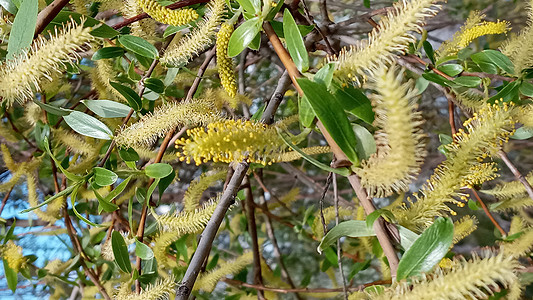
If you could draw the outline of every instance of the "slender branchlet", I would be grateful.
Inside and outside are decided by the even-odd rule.
[[[60,72],[62,66],[66,63],[78,58],[77,52],[94,39],[90,32],[92,28],[84,27],[73,22],[69,22],[63,29],[57,29],[54,35],[48,40],[41,36],[34,41],[30,49],[12,60],[6,61],[0,68],[0,96],[3,102],[7,102],[8,108],[16,100],[22,102],[29,100],[33,97],[33,91],[40,91],[40,85],[44,78],[51,79],[50,74]]]
[[[508,199],[519,198],[527,196],[527,193],[522,183],[518,181],[511,181],[513,182],[502,183],[491,189],[487,190],[482,190],[483,193],[488,194],[500,199]],[[533,172],[530,172],[525,178],[528,182],[533,183]]]
[[[462,188],[472,188],[474,184],[478,184],[485,180],[492,178],[486,171],[493,169],[483,165],[483,159],[498,151],[503,143],[513,134],[515,122],[511,118],[513,109],[505,104],[501,106],[497,102],[494,106],[489,104],[464,123],[466,130],[460,129],[454,137],[454,142],[447,145],[448,158],[436,168],[435,172],[421,189],[421,195],[415,194],[416,202],[409,199],[410,207],[403,205],[392,210],[400,224],[414,230],[422,230],[431,224],[435,216],[443,216],[448,213],[456,214],[446,203],[454,203],[460,206],[464,206],[464,202],[458,201],[457,197],[466,200],[467,194],[458,191]]]
[[[524,28],[523,28],[519,34],[510,38],[506,41],[504,43],[500,49],[502,53],[509,57],[513,64],[515,73],[519,73],[523,70],[530,67],[533,63],[533,56],[530,50],[533,46],[533,4],[530,0],[528,3],[528,25]]]
[[[237,91],[237,86],[234,67],[233,60],[227,55],[229,40],[234,29],[233,25],[228,23],[223,23],[217,35],[216,46],[216,53],[218,69],[219,74],[222,86],[231,98],[235,98]]]
[[[216,183],[217,181],[224,180],[227,174],[227,170],[214,170],[203,174],[197,179],[191,182],[183,198],[184,207],[184,211],[193,211],[198,209],[199,204],[204,191]]]
[[[64,197],[59,197],[46,205],[46,212],[38,209],[31,211],[36,214],[38,218],[51,224],[55,223],[59,219],[61,218],[61,214],[62,210],[66,203]],[[30,207],[34,207],[39,205],[39,199],[36,187],[36,181],[35,177],[31,174],[27,174],[26,177],[27,186],[28,202]]]
[[[0,249],[2,254],[3,259],[7,262],[8,266],[17,273],[23,268],[25,267],[27,261],[22,252],[22,248],[14,243],[13,240],[9,240],[5,245],[2,245]]]
[[[171,215],[168,214],[159,216],[154,211],[153,215],[162,231],[170,231],[177,232],[181,234],[194,233],[202,230],[210,219],[217,205],[217,200],[211,200],[203,205],[201,208],[197,208],[193,211],[185,211]]]
[[[321,240],[324,236],[324,232],[321,215],[321,211],[317,211],[315,214],[312,226],[311,227],[313,234],[317,240]],[[335,206],[331,206],[323,209],[324,222],[327,226],[331,221],[335,220],[336,215]],[[343,219],[348,219],[353,215],[354,211],[349,208],[339,207],[338,211],[340,219],[345,220]]]
[[[337,66],[336,75],[342,79],[346,79],[360,83],[361,79],[365,79],[365,75],[372,75],[384,64],[389,64],[393,62],[395,53],[403,53],[408,49],[408,44],[413,42],[417,39],[409,32],[421,32],[423,23],[426,18],[434,16],[438,11],[439,6],[434,5],[434,0],[402,0],[395,3],[385,16],[380,21],[370,34],[368,40],[364,40],[355,45],[348,48],[344,48],[338,56],[329,57],[328,62],[337,62]]]
[[[144,289],[139,293],[135,293],[131,291],[131,282],[123,283],[118,290],[117,294],[115,296],[115,300],[153,300],[168,299],[170,294],[171,295],[175,293],[174,289],[176,285],[175,280],[173,276],[169,276],[168,278],[158,280],[155,284],[150,284]]]
[[[167,49],[160,61],[162,64],[170,66],[181,66],[185,64],[196,55],[213,43],[216,33],[216,29],[219,25],[225,11],[225,0],[214,0],[208,3],[208,10],[206,16],[190,34],[182,38],[175,44]]]
[[[177,26],[184,25],[189,23],[195,20],[199,17],[198,13],[192,8],[187,8],[172,10],[165,7],[161,5],[155,0],[137,0],[138,3],[142,10],[152,17],[155,20],[161,23],[166,24]]]
[[[252,263],[253,259],[253,252],[247,252],[233,260],[227,262],[223,262],[219,264],[217,268],[207,273],[200,275],[194,285],[193,290],[198,290],[200,289],[210,293],[214,288],[219,280],[229,275],[233,275],[245,268]]]
[[[513,284],[518,282],[516,271],[519,267],[517,260],[502,253],[496,254],[488,252],[485,258],[480,258],[476,256],[470,261],[466,261],[462,259],[453,263],[451,269],[438,269],[430,276],[424,276],[409,283],[405,281],[392,286],[379,295],[372,294],[369,299],[396,299],[400,300],[415,299],[419,300],[440,299],[481,299],[486,298],[493,293],[500,290],[500,286],[509,287]]]
[[[194,99],[190,101],[179,102],[170,102],[157,107],[152,114],[147,114],[139,121],[121,130],[117,135],[115,139],[117,145],[130,147],[135,146],[145,146],[150,147],[153,142],[158,138],[162,137],[169,131],[179,126],[195,126],[204,125],[222,119],[220,115],[219,111],[215,110],[213,102],[209,99],[199,100],[201,99]]]
[[[452,39],[444,42],[436,53],[438,58],[454,55],[460,50],[468,46],[471,42],[480,37],[491,34],[499,34],[506,33],[509,29],[510,24],[506,21],[489,22],[483,21],[486,16],[477,11],[472,11],[469,16],[464,25],[459,31],[455,33]]]
[[[477,229],[478,220],[473,216],[469,216],[467,215],[462,218],[454,223],[454,227],[453,244],[456,244],[463,239],[469,235]]]
[[[377,72],[373,78],[372,87],[378,92],[373,97],[376,115],[375,125],[380,128],[375,134],[377,153],[373,154],[368,160],[362,162],[361,167],[355,171],[361,178],[361,182],[368,192],[369,196],[376,197],[384,197],[396,192],[406,191],[410,182],[418,175],[426,153],[424,140],[425,136],[420,127],[423,122],[419,112],[417,112],[415,98],[417,94],[410,83],[402,84],[403,72],[397,67],[393,67],[387,70],[383,69]]]

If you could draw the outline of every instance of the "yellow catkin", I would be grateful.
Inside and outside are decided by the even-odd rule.
[[[505,254],[511,256],[516,257],[525,256],[529,256],[533,249],[533,229],[529,228],[529,229],[524,230],[523,234],[516,239],[510,242],[506,243],[501,243],[501,245]]]
[[[92,86],[98,93],[100,99],[117,100],[122,102],[126,102],[125,98],[116,90],[110,85],[109,81],[115,81],[115,77],[116,73],[113,69],[112,61],[108,59],[102,59],[94,62],[95,66],[90,72]]]
[[[187,24],[197,19],[199,15],[194,9],[190,8],[179,9],[173,10],[167,8],[161,5],[155,0],[137,0],[138,4],[143,10],[145,12],[158,22],[171,25],[178,26]]]
[[[361,168],[355,171],[361,178],[361,182],[371,197],[383,197],[388,196],[394,192],[400,192],[408,190],[410,182],[418,175],[426,153],[424,140],[425,136],[420,128],[422,121],[420,113],[416,111],[415,97],[417,93],[410,83],[402,84],[403,72],[397,67],[392,67],[387,70],[383,69],[377,72],[371,85],[377,92],[374,97],[376,115],[375,126],[382,128],[375,133],[376,144],[378,145],[377,152],[367,160],[361,163]]]
[[[90,34],[91,28],[78,25],[73,22],[69,22],[64,28],[56,31],[49,40],[39,36],[33,43],[30,49],[12,60],[9,60],[0,67],[0,97],[2,102],[6,102],[8,107],[16,100],[22,102],[26,101],[33,98],[33,90],[40,91],[40,85],[44,78],[50,79],[50,74],[59,72],[63,64],[77,58],[76,52],[89,42],[95,38]]]
[[[252,252],[247,252],[233,260],[226,262],[219,263],[217,268],[204,274],[199,275],[197,280],[194,285],[193,290],[197,290],[201,289],[207,292],[212,292],[219,280],[229,275],[233,275],[237,273],[251,264],[253,260],[253,256]]]
[[[166,232],[160,232],[154,239],[154,245],[152,249],[157,262],[159,266],[168,267],[173,268],[177,266],[176,260],[168,258],[168,252],[167,250],[170,245],[177,240],[183,235],[178,232],[172,231]]]
[[[146,288],[142,289],[140,293],[136,293],[131,291],[131,282],[123,283],[119,288],[115,295],[114,300],[139,300],[162,299],[168,299],[170,295],[174,294],[174,291],[176,284],[174,277],[170,275],[170,277],[164,279],[160,279],[154,284],[149,284]]]
[[[507,199],[502,201],[491,204],[491,211],[500,212],[513,211],[517,211],[523,208],[532,207],[533,205],[533,201],[527,194],[526,196],[514,198]]]
[[[491,189],[486,190],[482,190],[483,193],[491,195],[499,199],[513,199],[523,197],[527,195],[524,185],[519,181],[513,181],[509,182],[500,184],[495,187]],[[525,178],[528,182],[533,183],[533,172],[530,172]]]
[[[464,217],[454,223],[454,227],[453,244],[455,244],[469,235],[477,229],[477,225],[478,223],[477,219],[473,216],[464,216]]]
[[[369,299],[378,300],[412,300],[455,299],[484,299],[493,294],[495,290],[499,290],[499,286],[509,287],[518,281],[516,271],[519,267],[517,260],[501,253],[499,254],[489,254],[484,258],[480,258],[476,256],[470,261],[461,260],[455,261],[452,267],[448,270],[444,270],[439,268],[430,276],[424,276],[420,279],[415,279],[411,282],[402,282],[385,289],[385,291],[379,295],[371,294]]]
[[[336,75],[342,79],[358,82],[367,75],[372,75],[381,65],[393,63],[395,53],[403,53],[407,50],[409,43],[415,42],[416,38],[409,32],[421,32],[423,23],[425,19],[436,14],[438,10],[438,6],[434,5],[435,0],[423,0],[415,1],[401,0],[393,4],[391,9],[387,11],[387,15],[380,20],[377,27],[370,33],[368,39],[348,48],[344,48],[338,56],[328,58],[328,62],[336,62]]]
[[[86,141],[85,137],[60,128],[56,129],[52,129],[52,133],[54,138],[53,140],[62,146],[66,146],[72,153],[78,153],[84,155],[90,155],[95,151],[99,151],[94,144]]]
[[[201,208],[198,208],[193,211],[185,211],[171,215],[167,214],[162,216],[153,213],[153,215],[161,229],[164,231],[171,231],[178,232],[181,234],[192,233],[200,231],[203,229],[211,217],[217,205],[217,200],[211,200],[203,205]]]
[[[10,268],[17,273],[24,267],[26,263],[26,259],[23,255],[22,251],[22,247],[17,245],[10,239],[2,248],[2,256],[5,260]]]
[[[115,138],[117,145],[124,146],[150,146],[158,137],[162,137],[169,131],[179,126],[195,126],[204,125],[222,119],[219,112],[215,109],[212,101],[208,99],[194,99],[190,101],[176,102],[170,102],[157,107],[152,114],[147,114],[139,121],[121,130]]]
[[[193,160],[198,165],[209,161],[229,163],[245,160],[251,163],[256,163],[266,165],[281,161],[287,147],[283,141],[278,135],[277,130],[285,128],[287,121],[270,126],[259,122],[244,120],[225,120],[208,124],[205,128],[201,127],[187,130],[188,138],[182,138],[176,142],[176,147],[182,151],[178,152],[179,161],[185,161],[190,164]]]
[[[206,97],[215,98],[215,105],[218,109],[222,109],[226,104],[233,109],[237,109],[239,104],[243,103],[248,105],[252,105],[252,99],[245,95],[237,94],[233,97],[230,96],[224,87],[214,89],[208,89],[205,93]]]
[[[331,152],[331,148],[328,146],[312,146],[314,147],[301,148],[302,151],[307,155],[315,155],[329,153]],[[303,157],[302,156],[299,152],[293,151],[289,151],[291,152],[285,152],[279,155],[279,162],[287,162],[297,160]]]
[[[0,137],[4,138],[7,141],[12,143],[16,143],[20,141],[19,140],[16,135],[16,131],[15,133],[6,123],[0,121]]]
[[[514,132],[514,122],[511,117],[512,109],[505,104],[501,106],[497,105],[487,105],[464,123],[465,131],[461,128],[454,137],[455,141],[447,146],[448,158],[437,167],[434,173],[422,188],[420,194],[415,194],[416,202],[409,198],[410,207],[403,205],[392,210],[400,224],[410,229],[418,231],[423,230],[432,223],[435,216],[444,216],[455,212],[445,203],[453,203],[464,207],[464,203],[455,199],[456,197],[466,200],[466,195],[458,191],[475,181],[472,174],[481,174],[485,180],[488,175],[484,172],[478,173],[473,167],[481,164],[480,160],[489,156],[500,148]]]
[[[315,214],[312,226],[311,227],[313,234],[317,240],[321,240],[324,235],[324,231],[320,209]],[[335,207],[331,206],[333,207],[328,207],[323,210],[324,222],[327,228],[329,223],[335,220],[336,216]],[[348,208],[339,207],[339,219],[342,220],[348,219],[353,214],[353,210]]]
[[[237,87],[235,74],[233,60],[227,55],[229,40],[233,31],[233,26],[227,23],[223,23],[217,35],[216,46],[216,51],[218,70],[222,86],[231,98],[235,98],[237,91]]]
[[[269,201],[268,204],[268,208],[269,210],[273,210],[277,208],[282,206],[282,205],[290,208],[292,204],[293,203],[299,199],[298,197],[300,193],[300,188],[296,187],[297,188],[293,188],[279,198],[279,201]]]
[[[202,51],[212,44],[214,38],[216,33],[216,29],[220,23],[225,10],[225,0],[215,0],[210,2],[209,1],[207,15],[190,34],[182,38],[175,44],[167,49],[160,61],[165,65],[178,67],[184,65],[191,60],[194,56]]]
[[[533,65],[533,56],[530,50],[533,48],[533,2],[529,0],[527,5],[528,9],[528,25],[521,30],[519,34],[508,39],[501,47],[501,52],[509,58],[513,64],[515,73],[518,74],[523,70],[529,68]]]
[[[51,224],[55,223],[61,217],[61,213],[62,209],[66,204],[64,197],[58,197],[58,198],[47,204],[45,211],[38,209],[31,211],[36,214],[38,218]],[[36,188],[36,178],[32,175],[27,175],[27,184],[28,202],[31,208],[39,205],[38,196]]]
[[[155,42],[154,34],[156,27],[156,21],[152,18],[145,18],[128,25],[131,29],[131,34],[142,38],[150,42]],[[122,14],[124,18],[131,18],[139,14],[144,13],[143,9],[140,4],[138,0],[125,0],[119,4],[113,7],[113,9],[118,8]],[[108,0],[103,0],[103,2],[110,1]]]
[[[465,23],[457,33],[455,33],[452,39],[443,43],[436,53],[438,58],[454,55],[460,50],[468,46],[471,42],[480,37],[491,34],[499,34],[506,33],[509,29],[510,24],[506,21],[488,22],[482,21],[486,16],[477,11],[472,11]]]
[[[223,170],[214,170],[203,174],[197,179],[191,182],[183,198],[184,207],[184,211],[193,211],[198,209],[199,204],[204,191],[214,184],[218,181],[225,179],[227,171]]]
[[[24,114],[23,118],[29,125],[33,127],[39,121],[44,117],[42,110],[40,106],[33,102],[27,102],[24,106]]]
[[[14,163],[13,170],[11,170],[11,178],[6,182],[0,184],[0,192],[6,192],[16,185],[24,175],[32,173],[36,169],[40,166],[42,160],[42,156],[38,158],[34,158],[28,162]]]

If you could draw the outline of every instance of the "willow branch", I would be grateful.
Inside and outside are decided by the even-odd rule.
[[[35,31],[34,38],[38,36],[44,29],[58,14],[63,8],[65,6],[69,3],[69,0],[56,0],[46,7],[38,14],[37,19]]]

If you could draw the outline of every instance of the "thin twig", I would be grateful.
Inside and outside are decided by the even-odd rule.
[[[343,295],[345,300],[348,300],[348,293],[347,289],[345,276],[344,274],[342,260],[342,254],[341,243],[340,239],[337,239],[337,250],[338,264],[339,270],[341,277],[343,288],[344,295]],[[338,190],[336,174],[333,173],[333,188],[334,192],[335,214],[335,224],[339,226],[339,217],[338,194]]]
[[[533,200],[533,189],[531,185],[511,161],[503,150],[499,150],[498,154],[513,174],[517,180],[523,184],[529,197]]]
[[[488,208],[485,204],[481,199],[478,194],[476,190],[472,188],[470,190],[475,197],[477,201],[481,206],[485,213],[489,218],[490,220],[500,232],[502,236],[506,236],[507,234],[505,231],[494,218]]]
[[[324,199],[332,181],[333,176],[332,178],[333,173],[329,172],[327,177],[325,186],[319,200],[319,206],[321,223],[323,228],[323,234],[326,235],[327,233],[327,225],[325,219],[325,217],[323,212],[324,206]]]
[[[37,19],[35,31],[34,38],[38,36],[44,29],[58,14],[63,8],[65,6],[69,3],[69,0],[56,0],[46,7],[38,14]]]
[[[236,280],[226,278],[221,280],[233,286],[239,287],[243,287],[252,288],[258,290],[270,291],[283,294],[292,293],[324,293],[339,292],[343,292],[343,288],[303,288],[289,289],[269,287],[265,286],[261,286],[250,284]],[[367,287],[375,285],[390,284],[392,280],[382,280],[362,285],[358,287],[353,287],[347,288],[348,291],[353,292],[360,291]]]
[[[14,188],[14,184],[5,195],[2,201],[2,204],[0,208],[0,215],[1,215],[6,204],[8,199],[9,199],[10,195]]]
[[[248,224],[248,230],[252,241],[253,261],[253,272],[254,284],[263,285],[263,282],[261,274],[261,256],[258,242],[257,233],[257,226],[255,218],[255,204],[250,183],[249,177],[247,175],[244,179],[243,183],[245,187],[245,191],[246,199],[244,200],[245,204]],[[259,300],[265,299],[263,291],[258,291],[257,295]]]
[[[186,96],[186,100],[191,100],[196,92],[204,74],[207,68],[211,61],[215,56],[216,52],[216,47],[212,47],[212,49],[207,52],[206,51],[206,56],[204,61],[200,67],[199,69],[196,77]]]

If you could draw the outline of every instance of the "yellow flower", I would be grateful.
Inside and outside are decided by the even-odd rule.
[[[138,0],[138,3],[145,12],[157,21],[162,23],[176,26],[183,25],[190,23],[198,18],[198,14],[195,10],[191,8],[172,10],[165,7],[161,5],[155,0]]]
[[[21,268],[23,268],[26,262],[26,258],[23,256],[22,249],[21,247],[16,245],[11,239],[3,248],[3,257],[7,263],[9,267],[18,273]]]
[[[500,21],[496,22],[484,22],[474,27],[464,31],[459,35],[459,40],[457,46],[460,49],[464,48],[470,44],[473,40],[479,37],[490,34],[499,34],[507,32],[509,29],[509,23],[506,21]]]
[[[231,98],[235,98],[237,91],[236,78],[235,78],[233,61],[227,54],[229,40],[233,31],[233,26],[227,23],[223,23],[217,35],[216,50],[217,59],[219,75],[221,80],[221,84]]]

